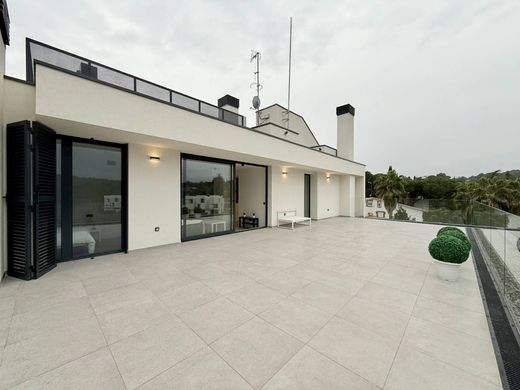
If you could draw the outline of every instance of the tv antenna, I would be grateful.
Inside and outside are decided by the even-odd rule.
[[[256,125],[258,126],[260,121],[259,114],[259,108],[261,103],[259,95],[260,91],[263,87],[260,83],[260,77],[259,79],[260,69],[260,61],[261,55],[259,51],[253,50],[251,52],[250,62],[256,61],[256,65],[254,75],[255,81],[250,84],[250,88],[256,88],[256,94],[252,100],[252,105],[251,109],[254,109],[256,112]]]
[[[288,86],[287,105],[287,109],[286,113],[287,117],[282,120],[286,122],[286,126],[289,130],[290,114],[291,82],[291,73],[292,51],[292,17],[290,17],[289,39],[289,53],[288,74]]]

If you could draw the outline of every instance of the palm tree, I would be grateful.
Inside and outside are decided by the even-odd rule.
[[[394,169],[390,166],[386,175],[383,175],[377,178],[375,184],[375,188],[376,196],[384,201],[384,204],[389,216],[389,220],[393,218],[393,213],[397,206],[399,198],[403,196],[405,193],[404,185],[401,178]]]

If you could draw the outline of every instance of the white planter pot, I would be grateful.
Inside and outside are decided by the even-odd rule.
[[[438,277],[443,280],[453,282],[457,280],[458,278],[461,264],[456,264],[443,262],[433,259],[436,264],[437,272]]]

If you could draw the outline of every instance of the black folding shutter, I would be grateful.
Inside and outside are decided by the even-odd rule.
[[[32,258],[31,187],[31,174],[30,125],[28,121],[7,124],[6,144],[7,150],[6,154],[7,160],[7,233],[8,275],[27,280],[32,278],[31,268]]]
[[[33,122],[34,178],[34,263],[35,279],[44,274],[56,266],[56,135],[53,130],[37,122]]]

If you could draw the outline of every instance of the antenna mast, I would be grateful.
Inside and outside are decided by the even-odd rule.
[[[259,93],[262,88],[262,86],[259,81],[259,77],[260,71],[259,67],[261,55],[259,51],[252,50],[251,53],[250,62],[253,62],[256,58],[256,69],[254,73],[255,77],[255,81],[249,85],[252,88],[256,88],[256,94],[253,98],[252,103],[252,109],[256,110],[256,125],[258,126],[260,121],[259,112],[260,103]]]
[[[292,17],[290,17],[290,26],[289,47],[289,56],[288,77],[288,94],[287,115],[287,129],[289,129],[290,115],[290,105],[291,77],[291,73],[292,51]]]

